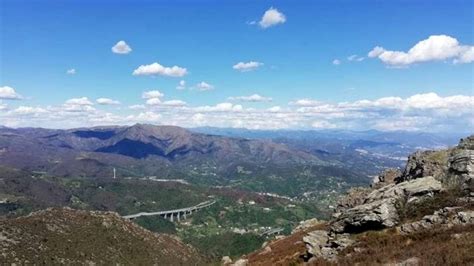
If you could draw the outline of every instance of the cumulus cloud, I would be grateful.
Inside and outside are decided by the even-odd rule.
[[[66,100],[64,104],[63,103],[63,108],[59,111],[76,112],[88,112],[95,111],[95,109],[93,106],[93,102],[91,101],[86,97],[81,97],[79,98],[73,98]]]
[[[131,47],[124,41],[122,40],[118,42],[111,48],[111,49],[113,53],[120,54],[127,54],[131,52],[132,51]]]
[[[188,73],[186,68],[184,68],[177,66],[167,67],[163,66],[157,62],[147,65],[141,65],[136,69],[134,70],[132,74],[135,75],[147,75],[156,76],[158,75],[172,77],[182,77],[186,75]]]
[[[251,102],[271,102],[272,100],[273,99],[269,97],[265,97],[258,94],[254,94],[249,96],[243,96],[231,97],[227,98],[232,101],[236,101]]]
[[[157,90],[152,90],[150,91],[146,91],[142,93],[142,98],[145,99],[160,98],[164,97],[164,94]]]
[[[93,105],[93,103],[86,97],[82,97],[78,98],[73,98],[69,99],[64,103],[67,105],[83,105],[81,106]]]
[[[206,91],[213,90],[214,88],[214,86],[206,82],[203,81],[199,83],[195,86],[197,90],[202,91]]]
[[[2,86],[4,87],[0,87],[0,99],[11,100],[17,100],[22,99],[22,96],[15,91],[16,90],[11,87],[7,86]]]
[[[305,99],[299,99],[295,101],[293,101],[289,103],[290,105],[303,106],[314,106],[319,105],[322,103],[319,101],[307,98],[303,98]]]
[[[264,29],[273,26],[280,24],[282,24],[286,22],[286,16],[275,8],[271,7],[264,14],[259,22],[260,27]]]
[[[406,52],[402,51],[396,51],[388,50],[380,46],[374,47],[368,54],[369,57],[379,59],[384,63],[391,66],[407,66],[412,64],[432,61],[451,60],[455,63],[471,63],[474,59],[474,46],[460,44],[456,38],[445,35],[433,35],[419,42]]]
[[[206,106],[196,107],[195,110],[199,112],[238,112],[243,110],[243,109],[242,105],[235,105],[231,103],[225,102],[224,103],[220,103],[214,106]]]
[[[165,107],[166,106],[178,107],[187,105],[187,103],[181,100],[167,100],[169,101],[165,101],[162,103]]]
[[[431,92],[404,97],[390,96],[373,99],[363,99],[345,102],[326,102],[309,99],[302,99],[291,102],[284,108],[278,106],[259,108],[249,108],[230,102],[224,102],[213,105],[191,106],[180,100],[163,100],[164,96],[160,93],[151,93],[150,97],[144,97],[149,104],[137,105],[119,111],[107,112],[99,108],[95,109],[92,102],[86,97],[70,99],[60,106],[23,106],[11,109],[5,109],[0,112],[0,119],[3,125],[16,126],[71,127],[118,124],[131,124],[139,122],[145,122],[159,124],[169,124],[187,127],[204,126],[231,127],[243,127],[255,129],[325,129],[335,128],[357,130],[375,129],[384,130],[461,131],[474,131],[474,96],[462,95],[441,95]]]
[[[134,105],[130,105],[128,108],[132,110],[139,110],[147,108],[143,105],[141,104],[136,104]]]
[[[99,98],[95,100],[97,101],[96,102],[101,105],[119,105],[120,103],[119,101],[108,98]]]
[[[73,69],[69,69],[65,72],[67,73],[65,74],[72,75],[76,74],[76,69],[72,68]]]
[[[182,90],[186,89],[186,82],[185,80],[181,80],[178,84],[179,85],[175,88],[178,90]]]
[[[251,61],[247,62],[240,62],[234,65],[233,64],[233,69],[242,72],[246,72],[250,71],[255,70],[261,66],[265,65],[264,64],[260,62],[254,61]]]
[[[149,105],[159,105],[163,102],[159,99],[161,98],[150,98],[146,100],[146,104]]]
[[[332,62],[333,65],[340,65],[341,63],[342,62],[338,59],[334,59]]]
[[[274,106],[269,108],[268,107],[267,111],[272,112],[279,112],[283,109],[279,106]]]
[[[38,115],[42,113],[46,113],[47,111],[46,109],[39,107],[23,106],[20,106],[11,112],[19,115]]]

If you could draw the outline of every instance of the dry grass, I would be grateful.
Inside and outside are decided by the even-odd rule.
[[[326,229],[327,225],[325,224],[320,224],[303,231],[300,231],[293,234],[284,238],[272,241],[266,246],[270,248],[266,250],[263,248],[246,256],[249,261],[249,265],[269,266],[278,265],[298,265],[304,262],[300,256],[306,252],[305,244],[302,239],[308,232],[316,230],[321,230]]]
[[[408,222],[413,221],[420,220],[423,216],[432,214],[436,211],[445,207],[458,206],[462,207],[466,209],[471,209],[474,207],[472,202],[463,204],[459,203],[459,198],[466,196],[466,192],[459,189],[451,189],[437,194],[433,197],[429,198],[416,202],[407,203],[401,200],[397,205],[398,212],[401,222]]]
[[[370,232],[359,235],[357,244],[343,251],[340,255],[338,265],[372,265],[399,262],[415,257],[419,259],[420,265],[474,265],[474,225],[467,225],[465,226],[455,226],[447,230],[440,228],[430,230],[407,236],[398,234],[395,229],[388,230],[380,232]]]

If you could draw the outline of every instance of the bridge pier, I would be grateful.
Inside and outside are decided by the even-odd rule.
[[[169,214],[172,215],[170,217],[170,221],[173,222],[174,222],[174,217],[173,213]]]

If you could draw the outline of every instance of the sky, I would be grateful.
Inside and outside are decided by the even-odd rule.
[[[246,1],[181,1],[161,1],[139,0],[132,1],[48,0],[2,0],[0,6],[0,125],[12,127],[42,127],[61,128],[142,123],[174,125],[189,127],[209,126],[260,129],[322,129],[435,131],[440,132],[455,131],[472,132],[474,128],[473,37],[473,1]]]

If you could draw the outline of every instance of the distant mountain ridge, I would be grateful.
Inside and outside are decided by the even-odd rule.
[[[229,185],[262,192],[273,192],[295,195],[305,192],[326,189],[328,193],[335,188],[340,189],[347,186],[371,182],[369,176],[375,174],[385,167],[397,167],[401,165],[400,159],[415,148],[375,131],[354,133],[351,137],[350,132],[286,131],[257,131],[245,130],[243,135],[239,130],[207,129],[202,133],[174,126],[157,126],[145,124],[136,124],[132,126],[105,126],[89,128],[61,129],[27,128],[0,128],[0,166],[55,176],[70,177],[111,177],[116,167],[118,177],[131,177],[158,176],[162,178],[177,178],[207,185]],[[446,140],[441,140],[440,144],[446,144]]]
[[[196,175],[214,178],[228,179],[242,172],[259,174],[268,176],[277,173],[279,169],[291,169],[295,166],[308,166],[333,167],[329,164],[309,153],[267,140],[253,140],[241,138],[233,138],[192,132],[182,128],[173,126],[157,126],[138,124],[131,126],[116,126],[62,130],[35,128],[22,128],[18,129],[0,128],[0,165],[27,171],[44,172],[51,175],[66,176],[111,176],[112,168],[116,167],[120,176],[143,176],[158,175],[164,177],[179,177],[188,176],[190,172],[197,172]]]

